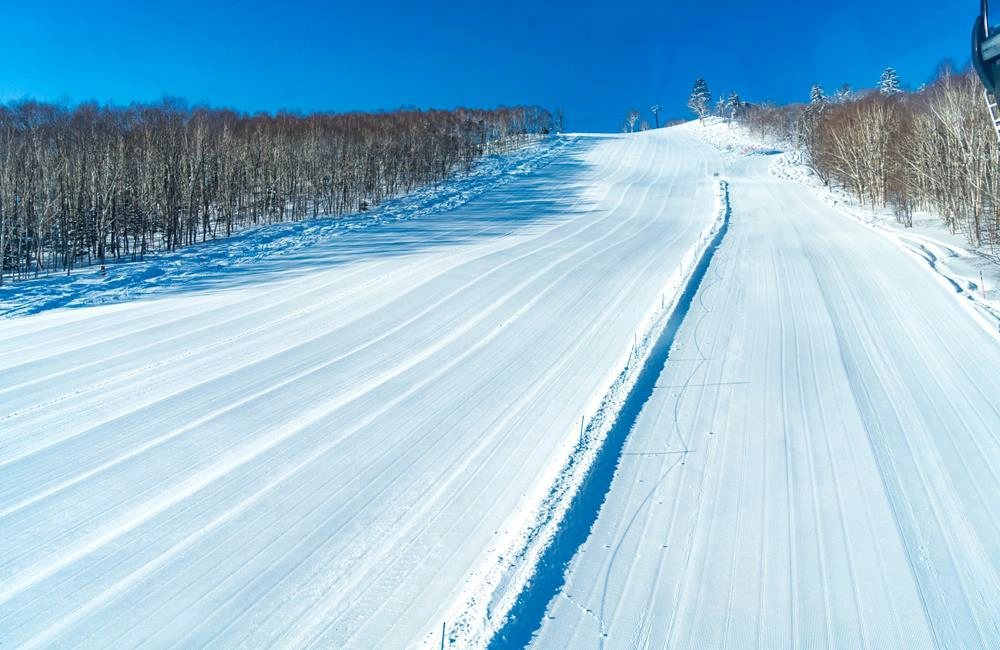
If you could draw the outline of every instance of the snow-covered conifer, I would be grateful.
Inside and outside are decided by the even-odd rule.
[[[815,106],[824,104],[827,100],[822,87],[818,84],[814,84],[811,88],[810,93],[810,104]]]
[[[879,83],[879,92],[883,95],[888,96],[901,93],[900,81],[897,72],[891,67],[887,67],[882,74]]]
[[[712,95],[708,85],[704,78],[698,78],[695,83],[689,96],[688,107],[699,119],[702,119],[708,114],[711,102]]]
[[[730,93],[726,100],[725,110],[728,119],[733,120],[738,116],[740,109],[742,105],[742,101],[738,93],[734,91]]]

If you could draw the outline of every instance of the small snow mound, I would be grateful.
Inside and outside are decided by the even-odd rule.
[[[701,121],[693,120],[677,127],[689,131],[692,135],[722,151],[729,159],[758,155],[774,155],[782,153],[782,150],[763,143],[741,124],[716,117],[709,117]]]

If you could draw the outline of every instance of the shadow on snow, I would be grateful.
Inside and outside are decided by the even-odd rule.
[[[587,166],[582,155],[594,140],[557,136],[505,156],[488,156],[477,163],[468,173],[457,174],[441,184],[420,188],[407,195],[387,201],[369,212],[263,226],[243,231],[228,238],[197,244],[172,253],[152,253],[142,261],[109,264],[103,277],[93,265],[68,276],[54,275],[0,287],[0,318],[26,315],[63,307],[81,307],[192,292],[219,291],[286,279],[359,261],[414,254],[503,235],[534,226],[550,226],[571,218],[580,187],[566,180],[577,178]]]

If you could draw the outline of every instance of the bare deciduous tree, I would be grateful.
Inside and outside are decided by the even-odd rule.
[[[536,134],[548,133],[553,118],[541,108],[525,107],[479,110],[428,111],[406,110],[383,113],[245,115],[226,110],[190,109],[183,102],[168,99],[156,104],[120,108],[85,104],[72,108],[27,101],[0,107],[0,281],[23,278],[116,260],[141,258],[152,250],[174,248],[227,235],[245,226],[352,212],[443,178],[456,169],[468,167],[480,154],[510,150]]]
[[[811,104],[786,106],[763,105],[746,111],[741,120],[752,130],[769,139],[791,141],[808,153],[813,167],[826,182],[846,188],[861,201],[876,207],[891,207],[899,222],[910,227],[915,209],[936,212],[953,232],[962,233],[972,245],[996,259],[1000,258],[1000,148],[982,100],[982,88],[972,71],[957,73],[945,65],[935,80],[914,93],[900,90],[895,82],[888,84],[894,91],[871,93],[861,96],[847,92],[838,93],[836,101],[818,101],[814,92]]]
[[[629,132],[634,132],[635,128],[635,125],[639,118],[640,114],[638,110],[632,110],[628,112],[626,120],[629,128]]]

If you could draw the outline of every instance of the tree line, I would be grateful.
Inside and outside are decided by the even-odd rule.
[[[712,115],[731,121],[737,118],[745,106],[745,103],[737,92],[723,93],[719,95],[713,109],[713,96],[707,82],[703,77],[699,77],[695,82],[689,95],[687,106],[696,116],[701,121]]]
[[[698,77],[689,96],[687,107],[702,121],[711,114],[730,121],[735,119],[745,105],[738,93],[734,92],[720,94],[713,107],[713,96],[705,79]],[[628,111],[619,129],[621,133],[633,133],[637,130],[646,131],[652,128],[660,129],[660,106],[656,104],[648,109],[654,120],[652,127],[646,119],[639,120],[643,116],[638,109],[632,109]],[[668,120],[664,126],[669,126],[683,122],[683,120]]]
[[[876,208],[892,208],[898,222],[911,227],[914,210],[928,210],[940,216],[953,233],[962,233],[972,245],[996,259],[1000,259],[1000,150],[984,99],[984,90],[972,70],[957,71],[943,64],[933,80],[912,93],[902,89],[897,74],[890,68],[884,72],[876,90],[858,93],[844,87],[831,97],[814,85],[808,103],[782,106],[757,104],[742,113],[742,122],[763,138],[789,141],[808,153],[813,168],[825,183],[845,188],[861,202]]]
[[[402,110],[378,113],[250,114],[198,107],[192,109],[177,99],[122,107],[85,104],[73,107],[29,101],[0,106],[0,283],[97,263],[139,259],[153,250],[167,250],[228,235],[248,226],[360,211],[422,185],[440,181],[456,170],[467,168],[483,153],[505,152],[553,128],[553,116],[538,107],[440,110]]]

